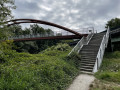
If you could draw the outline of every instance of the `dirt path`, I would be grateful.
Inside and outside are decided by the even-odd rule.
[[[94,80],[95,79],[94,76],[85,74],[80,74],[80,75],[76,77],[72,84],[71,84],[67,90],[89,90],[89,86]]]

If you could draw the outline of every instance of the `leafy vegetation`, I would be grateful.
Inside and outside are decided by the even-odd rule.
[[[107,90],[120,90],[120,51],[116,51],[112,53],[106,53],[103,60],[102,65],[100,69],[95,75],[96,78],[100,80],[100,81],[93,82],[95,83],[92,88],[94,88],[90,90],[102,90],[107,88]],[[95,89],[98,88],[100,89]]]
[[[14,1],[12,0],[0,0],[0,42],[1,40],[1,39],[6,38],[6,37],[11,35],[10,34],[8,31],[10,30],[8,29],[10,28],[6,27],[5,22],[10,19],[14,17],[11,15],[11,10],[14,9],[15,9]]]
[[[110,20],[109,20],[106,25],[105,27],[108,28],[109,26],[110,30],[113,30],[119,28],[120,28],[120,18],[114,18]]]
[[[112,82],[104,81],[98,80],[96,79],[90,86],[90,90],[120,90],[120,85]]]
[[[108,21],[106,25],[106,29],[107,27],[110,27],[110,30],[113,31],[116,29],[120,30],[119,28],[120,28],[120,18],[114,18]],[[120,43],[119,42],[112,42],[112,44],[111,44],[111,42],[109,42],[110,44],[109,44],[108,51],[110,49],[114,51],[120,51]],[[119,32],[116,32],[115,34],[112,34],[110,36],[111,39],[118,39],[120,35],[120,33]],[[109,41],[110,41],[110,40]],[[112,46],[111,46],[112,45]]]
[[[3,42],[0,46],[5,48],[2,51],[1,49],[0,64],[0,90],[25,90],[23,89],[32,90],[62,90],[66,88],[67,86],[72,80],[79,72],[78,66],[76,64],[78,63],[75,63],[74,59],[69,60],[71,56],[67,57],[66,57],[70,51],[72,49],[66,44],[59,44],[56,46],[51,47],[38,54],[20,53],[15,52],[17,51],[11,50],[11,41],[6,41],[8,42]],[[77,59],[79,60],[78,56]],[[2,45],[4,46],[1,46]]]
[[[111,53],[106,54],[102,63],[102,65],[99,71],[99,72],[96,73],[96,77],[100,79],[101,79],[113,82],[120,83],[120,52],[119,51],[115,51],[117,52]]]
[[[13,43],[18,47],[13,49],[17,50],[19,52],[28,52],[32,54],[39,53],[39,52],[44,50],[48,48],[49,46],[56,45],[57,42],[58,44],[59,40],[37,40],[35,41],[31,41],[17,42]],[[54,36],[54,32],[50,29],[45,29],[40,26],[36,24],[33,24],[32,26],[31,24],[29,28],[21,29],[23,28],[19,25],[14,25],[9,27],[12,34],[10,35],[12,36],[27,35],[39,35],[37,34],[44,35],[49,35],[47,36],[51,35]]]

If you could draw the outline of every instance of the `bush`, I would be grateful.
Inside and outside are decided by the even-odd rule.
[[[67,44],[58,43],[56,46],[53,46],[45,50],[48,51],[56,50],[61,51],[67,51],[71,49],[69,45]]]
[[[100,70],[94,75],[99,79],[106,80],[107,81],[120,83],[120,52],[118,51],[111,53],[106,53],[103,60],[102,65],[100,68]]]
[[[73,62],[76,67],[79,68],[80,68],[80,66],[81,56],[77,53],[74,52],[72,53],[67,57],[67,61],[69,61]]]
[[[3,63],[0,63],[0,90],[26,90],[24,89],[28,90],[32,89],[33,90],[64,90],[67,86],[78,73],[79,71],[79,69],[75,67],[76,63],[74,60],[66,60],[66,56],[67,56],[69,51],[58,50],[54,49],[56,50],[45,50],[44,52],[37,54],[22,53],[18,53],[12,50],[6,51],[4,49],[4,54],[3,59],[7,60]]]

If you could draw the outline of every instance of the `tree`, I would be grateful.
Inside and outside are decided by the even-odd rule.
[[[0,22],[2,23],[6,21],[7,20],[12,18],[11,11],[13,9],[15,9],[14,0],[0,0]]]
[[[6,26],[5,27],[5,23],[8,19],[9,20],[13,18],[11,14],[11,10],[14,9],[15,9],[14,0],[0,0],[0,39],[2,39],[10,35],[9,34],[7,31],[10,29]]]
[[[112,20],[108,21],[105,27],[106,28],[108,28],[109,26],[110,30],[111,30],[115,29],[120,28],[120,18],[113,18],[115,19],[110,19]]]
[[[9,27],[9,31],[13,33],[15,37],[17,35],[22,35],[23,33],[21,25],[17,24],[15,25],[13,25]]]
[[[39,34],[37,33],[41,34],[45,34],[45,29],[36,24],[32,24],[34,25],[30,25],[31,34]]]

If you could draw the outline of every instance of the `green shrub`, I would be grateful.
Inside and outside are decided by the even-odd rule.
[[[120,52],[118,51],[111,53],[106,53],[105,55],[101,66],[100,69],[95,75],[98,79],[100,79],[112,82],[120,83]]]
[[[64,90],[67,86],[72,80],[79,72],[79,70],[76,65],[76,61],[73,59],[69,60],[65,57],[69,54],[67,53],[72,49],[69,47],[70,50],[66,49],[56,49],[55,47],[57,46],[54,46],[55,49],[50,50],[46,50],[43,52],[38,54],[20,53],[15,52],[17,51],[10,50],[8,51],[4,49],[3,51],[4,53],[3,59],[7,60],[3,63],[0,63],[0,90]],[[65,45],[65,47],[67,46],[69,45]],[[72,55],[71,58],[73,58]],[[70,57],[68,58],[70,59]]]
[[[66,51],[70,50],[70,46],[67,44],[58,43],[56,46],[53,46],[45,50],[48,51],[57,50],[62,51]]]
[[[73,52],[72,54],[67,57],[67,61],[72,61],[70,62],[74,63],[74,64],[77,68],[81,68],[80,67],[81,56],[77,53]]]

